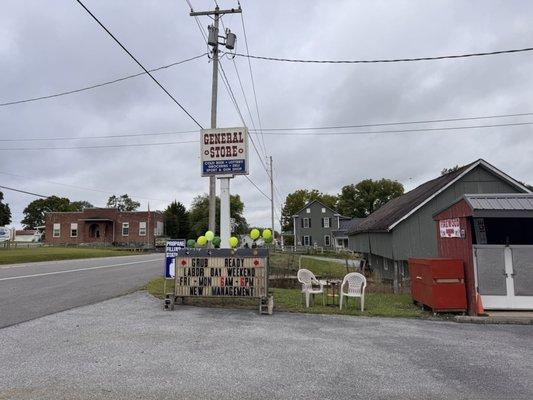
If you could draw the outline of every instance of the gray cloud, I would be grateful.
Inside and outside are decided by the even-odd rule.
[[[382,122],[533,111],[529,73],[533,66],[531,53],[461,60],[379,65],[307,65],[252,61],[263,127],[311,126]],[[327,58],[336,59],[409,57],[532,46],[533,27],[529,22],[533,4],[518,1],[430,2],[276,1],[242,1],[251,53],[296,58]],[[274,156],[277,184],[283,195],[301,187],[316,188],[333,194],[342,186],[369,177],[398,179],[410,188],[437,175],[442,168],[484,158],[518,179],[533,182],[533,173],[528,155],[533,148],[530,126],[452,132],[318,137],[286,137],[264,134],[268,153]],[[68,90],[139,72],[138,68],[74,1],[10,1],[4,1],[0,22],[0,98],[2,102]],[[200,178],[196,143],[138,148],[0,152],[0,171],[28,176],[24,179],[0,174],[2,184],[45,194],[57,194],[104,205],[108,194],[70,188],[49,183],[57,182],[143,197],[142,208],[161,209],[173,198],[189,205],[195,195],[207,191],[207,180]],[[145,75],[117,84],[60,98],[0,108],[1,137],[36,137],[77,136],[189,130],[197,128]],[[86,1],[88,6],[149,69],[203,53],[206,47],[184,1]],[[158,72],[157,77],[206,127],[209,122],[210,88],[210,65],[205,58]],[[233,180],[231,189],[245,200],[247,218],[252,224],[267,225],[269,220],[269,202],[242,177]],[[59,146],[166,142],[197,138],[197,133],[168,136],[52,142],[0,143],[0,147]],[[241,124],[221,82],[219,90],[219,126],[236,126]],[[231,60],[222,60],[247,124],[249,119]],[[30,196],[5,191],[6,200],[11,204],[16,225]],[[268,192],[267,176],[252,152],[251,178]],[[246,59],[235,58],[251,107],[253,102]],[[224,17],[226,25],[238,34],[238,50],[245,51],[239,16]],[[196,9],[212,7],[212,1],[192,1]],[[234,1],[222,0],[221,6],[235,6]]]

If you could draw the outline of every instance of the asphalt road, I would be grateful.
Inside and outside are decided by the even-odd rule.
[[[61,261],[6,265],[0,265],[0,328],[72,308],[93,303],[104,300],[137,290],[153,277],[162,273],[163,269],[163,255],[151,254],[152,255],[127,256]]]
[[[174,312],[163,311],[160,302],[142,291],[126,296],[48,316],[0,330],[0,399],[310,399],[533,399],[533,326],[463,324],[425,320],[372,318],[276,313],[272,316],[259,316],[256,311],[202,308],[178,306]]]

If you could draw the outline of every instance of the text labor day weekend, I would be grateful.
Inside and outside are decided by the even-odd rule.
[[[239,128],[207,129],[201,131],[201,154],[202,176],[221,175],[228,174],[232,175],[241,174],[248,174],[248,130],[244,126]]]

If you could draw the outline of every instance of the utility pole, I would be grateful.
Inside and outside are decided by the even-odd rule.
[[[270,186],[271,192],[270,190],[271,198],[271,228],[273,237],[275,237],[274,232],[274,198],[273,169],[273,165],[272,156],[270,156]]]
[[[227,48],[232,49],[236,38],[234,34],[228,32],[227,36],[219,36],[219,21],[222,15],[242,12],[241,8],[235,9],[220,10],[217,5],[213,11],[194,12],[191,8],[190,16],[196,17],[199,16],[209,16],[213,15],[214,24],[209,26],[208,45],[212,46],[212,87],[211,110],[211,129],[217,128],[217,106],[218,84],[219,44],[224,44]],[[216,232],[216,176],[209,176],[209,212],[208,229],[213,232]],[[228,211],[229,209],[229,199],[222,199],[222,194],[229,193],[229,179],[223,178],[221,181],[221,189],[224,193],[221,194],[221,201],[228,202]],[[230,233],[222,235],[222,225],[221,228],[221,243],[226,246]],[[229,215],[222,216],[222,203],[221,205],[221,219],[227,220],[229,225]],[[218,43],[219,37],[225,38],[226,43]],[[226,240],[225,236],[228,236]]]

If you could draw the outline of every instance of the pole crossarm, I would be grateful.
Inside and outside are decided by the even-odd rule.
[[[242,13],[242,9],[240,8],[235,9],[231,8],[233,9],[220,10],[216,9],[211,11],[190,12],[189,16],[201,16],[216,15],[220,15],[236,13]]]

